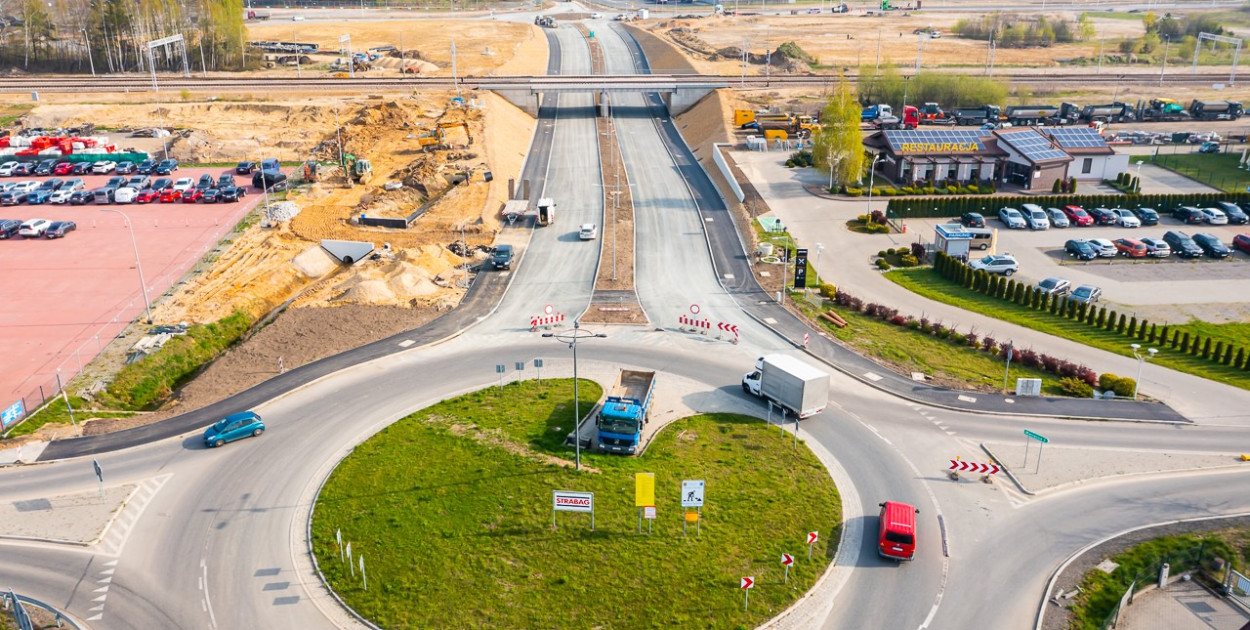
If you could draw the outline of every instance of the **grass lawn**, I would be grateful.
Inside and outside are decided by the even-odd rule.
[[[810,452],[757,419],[720,413],[681,419],[660,432],[641,458],[584,453],[582,473],[567,466],[573,452],[561,444],[572,423],[572,380],[514,383],[501,390],[493,387],[440,403],[395,423],[361,445],[335,469],[318,498],[313,519],[313,548],[329,583],[358,613],[387,628],[753,628],[781,611],[810,588],[829,563],[838,534],[840,499],[825,469]],[[683,535],[678,488],[684,478],[708,482],[701,536]],[[658,518],[650,535],[638,532],[633,493],[636,472],[655,473]],[[552,528],[551,492],[558,489],[595,492],[595,530],[591,532],[589,515],[561,512]],[[356,556],[366,556],[368,591],[340,560],[334,534],[339,529]],[[580,390],[584,414],[601,395],[600,387],[583,380]],[[738,579],[752,575],[757,581],[745,613]],[[787,584],[782,584],[781,552],[797,556]],[[809,562],[803,547],[808,530],[822,533]]]
[[[60,397],[54,399],[20,424],[14,427],[7,433],[6,437],[17,437],[31,434],[44,425],[58,423],[68,425],[72,424],[69,410],[66,406],[64,398]],[[71,409],[73,410],[73,420],[79,423],[88,418],[113,418],[128,417],[136,414],[129,411],[107,412],[85,411],[91,404],[78,397],[70,396]]]
[[[862,354],[884,362],[904,373],[923,372],[941,385],[957,385],[971,389],[1001,391],[1005,365],[1004,360],[969,347],[962,347],[945,340],[842,308],[833,309],[849,323],[847,328],[839,328],[816,316],[818,311],[805,302],[798,301],[812,322],[818,322],[830,334]],[[1058,384],[1060,377],[1042,370],[1024,367],[1013,361],[1010,374],[1012,387],[1016,378],[1043,378],[1043,395],[1065,396]],[[946,326],[956,326],[960,333],[969,333],[968,327],[952,321],[939,322]],[[977,330],[978,335],[992,334],[993,331]],[[999,343],[1005,343],[1006,339],[999,338]]]
[[[1132,356],[1129,344],[1142,342],[1130,337],[1041,311],[1037,311],[965,288],[942,277],[930,267],[888,272],[885,277],[924,297],[963,308],[1045,333],[1069,339],[1124,356]],[[1238,387],[1250,389],[1250,372],[1183,353],[1166,346],[1160,346],[1158,355],[1153,362],[1167,367]],[[1193,332],[1217,327],[1224,330],[1230,341],[1236,340],[1239,345],[1250,347],[1245,336],[1250,330],[1250,325],[1190,324],[1176,328]],[[1088,366],[1097,370],[1099,366]]]
[[[1229,153],[1201,154],[1195,152],[1182,154],[1160,154],[1153,163],[1229,193],[1245,191],[1250,184],[1250,173],[1237,168],[1240,157],[1240,152]]]

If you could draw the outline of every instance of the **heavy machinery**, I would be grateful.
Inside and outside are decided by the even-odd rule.
[[[1157,121],[1178,121],[1188,119],[1189,114],[1181,103],[1169,98],[1157,98],[1145,103],[1138,103],[1138,119],[1144,122]]]
[[[923,107],[919,108],[919,123],[933,125],[954,125],[956,121],[955,117],[948,114],[941,109],[938,103],[932,102],[926,102]]]
[[[999,106],[993,105],[985,105],[979,108],[957,109],[952,116],[957,124],[961,126],[979,126],[988,123],[997,124],[1000,120],[1000,116],[1001,110]]]
[[[1236,120],[1244,114],[1242,103],[1231,101],[1206,101],[1194,100],[1189,107],[1189,113],[1196,120]]]
[[[1059,125],[1067,122],[1061,115],[1061,107],[1053,105],[1023,105],[1021,106],[1008,106],[1003,113],[1005,120],[1015,126],[1052,125]]]
[[[819,124],[815,122],[814,117],[805,115],[799,116],[795,115],[783,120],[765,120],[752,123],[754,129],[760,131],[770,140],[775,138],[788,139],[792,136],[796,138],[805,139],[810,137],[819,130]]]
[[[320,181],[328,175],[329,168],[315,161],[304,162],[301,168],[302,178],[305,182],[311,183]]]
[[[1136,119],[1134,109],[1131,105],[1121,102],[1109,103],[1111,104],[1093,105],[1086,105],[1081,112],[1081,119],[1087,122],[1094,122],[1099,121],[1109,123],[1131,122]]]
[[[351,154],[346,154],[343,156],[345,171],[348,176],[349,182],[355,184],[367,184],[371,180],[373,172],[372,166],[369,160],[357,157]]]
[[[427,151],[431,148],[438,149],[447,147],[446,138],[447,129],[461,128],[463,129],[469,143],[471,144],[473,139],[467,122],[463,121],[457,121],[455,122],[439,122],[432,131],[428,131],[417,137],[418,144],[423,151]]]

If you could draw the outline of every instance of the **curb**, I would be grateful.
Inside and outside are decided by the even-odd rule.
[[[1021,491],[1027,495],[1031,496],[1035,496],[1038,494],[1026,488],[1012,472],[1010,468],[983,443],[979,443],[979,447],[1001,468],[1017,487]]]

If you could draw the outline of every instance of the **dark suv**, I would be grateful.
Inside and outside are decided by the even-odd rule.
[[[1065,244],[1065,251],[1080,260],[1087,261],[1092,260],[1098,256],[1097,250],[1087,241],[1083,239],[1070,239]]]
[[[491,259],[491,265],[493,269],[510,269],[513,257],[513,246],[509,244],[502,244],[496,247]]]
[[[157,164],[156,160],[150,159],[143,159],[138,165],[136,169],[136,174],[151,175]]]
[[[980,213],[972,212],[968,212],[961,215],[960,220],[961,224],[967,227],[981,228],[985,227],[985,222],[984,218]]]
[[[0,219],[0,239],[11,239],[17,235],[21,226],[22,222],[17,220]]]
[[[1186,224],[1200,224],[1205,223],[1205,218],[1200,208],[1188,206],[1182,206],[1172,212],[1173,218],[1177,219]]]
[[[1250,218],[1242,208],[1236,204],[1231,202],[1217,202],[1216,207],[1222,210],[1228,218],[1228,224],[1233,224],[1240,225],[1250,223]]]
[[[157,175],[169,175],[178,170],[179,168],[179,164],[177,160],[171,158],[163,160],[155,167],[154,172]]]
[[[1174,253],[1184,258],[1193,258],[1202,256],[1205,252],[1193,239],[1183,232],[1177,231],[1168,231],[1163,235],[1163,239],[1171,248]]]
[[[1225,258],[1231,255],[1231,250],[1214,235],[1206,233],[1197,233],[1192,239],[1203,252],[1208,256],[1214,258]]]

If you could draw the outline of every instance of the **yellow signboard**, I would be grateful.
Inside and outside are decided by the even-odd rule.
[[[900,144],[900,153],[917,152],[936,152],[941,153],[974,152],[980,150],[980,145],[976,142],[904,142]]]
[[[636,473],[635,477],[636,479],[635,502],[637,507],[641,508],[655,505],[655,486],[654,473]]]

